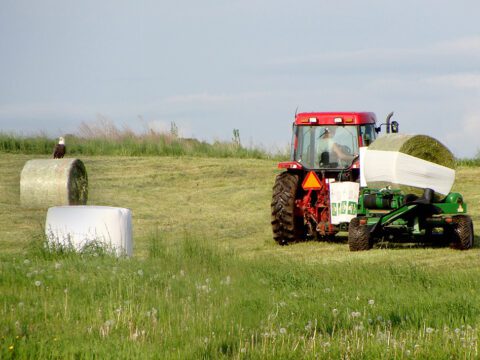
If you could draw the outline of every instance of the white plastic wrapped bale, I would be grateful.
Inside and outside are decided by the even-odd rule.
[[[71,247],[78,251],[86,250],[89,246],[101,246],[107,251],[112,252],[118,256],[124,255],[131,256],[133,252],[132,221],[131,211],[125,208],[98,206],[60,206],[49,208],[47,213],[45,230],[49,245],[55,247]]]
[[[361,185],[376,188],[381,188],[388,186],[402,190],[406,193],[411,193],[421,197],[424,188],[432,188],[437,194],[448,195],[455,181],[454,158],[450,151],[435,139],[424,135],[389,134],[379,138],[367,149],[361,149],[360,153],[361,173]]]

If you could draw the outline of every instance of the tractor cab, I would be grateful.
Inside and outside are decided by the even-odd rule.
[[[295,126],[294,131],[298,146],[293,148],[293,160],[301,164],[306,168],[311,169],[344,169],[350,167],[358,157],[359,153],[359,129],[355,126],[342,126],[321,125],[317,126]]]
[[[376,118],[374,113],[367,112],[361,113],[345,113],[301,113],[296,116],[293,126],[293,134],[291,156],[290,162],[280,163],[280,168],[335,171],[344,171],[351,168],[359,169],[359,148],[368,145],[375,140],[377,132],[375,126]]]
[[[367,146],[376,138],[375,123],[375,115],[371,113],[305,113],[297,115],[293,128],[293,139],[292,160],[302,164],[303,168],[312,169],[346,169],[352,166],[359,157],[359,146]]]

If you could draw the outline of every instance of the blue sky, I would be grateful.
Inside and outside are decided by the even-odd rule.
[[[146,126],[167,130],[173,120],[179,128],[181,135],[208,140],[230,140],[233,128],[238,128],[244,145],[261,145],[267,149],[284,148],[289,144],[292,119],[297,107],[301,111],[374,111],[380,121],[392,110],[402,132],[430,135],[440,140],[459,157],[475,156],[480,148],[480,26],[478,22],[479,1],[408,0],[400,2],[383,0],[293,1],[276,0],[130,1],[0,0],[0,130],[29,134],[43,131],[52,136],[75,132],[81,122],[94,122],[100,118],[107,118],[119,125],[142,131]]]

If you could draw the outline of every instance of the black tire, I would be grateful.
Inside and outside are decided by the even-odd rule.
[[[356,217],[358,218],[353,218],[350,222],[348,232],[348,242],[350,251],[361,251],[368,250],[372,248],[372,242],[369,229],[366,225],[360,225],[360,218]]]
[[[411,194],[406,194],[404,198],[404,202],[405,204],[418,200],[419,197],[417,195]]]
[[[281,245],[286,245],[292,242],[305,240],[306,234],[306,226],[305,228],[303,217],[296,217],[294,213],[295,207],[295,202],[297,191],[299,184],[299,176],[289,172],[283,172],[277,176],[274,184],[271,207],[272,220],[271,221],[273,233],[273,237],[276,242]]]
[[[452,221],[450,234],[451,238],[451,242],[450,246],[455,249],[462,250],[467,250],[473,247],[474,238],[473,223],[470,217],[466,215],[457,215],[452,217]]]

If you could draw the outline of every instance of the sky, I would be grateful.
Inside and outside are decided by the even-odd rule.
[[[474,157],[480,152],[480,140],[480,0],[409,0],[401,1],[379,0],[255,0],[155,0],[85,0],[81,1],[59,0],[0,0],[0,131],[26,135],[44,133],[52,137],[75,132],[81,122],[94,123],[100,119],[109,119],[118,126],[140,131],[150,128],[168,131],[172,122],[177,125],[180,135],[210,141],[231,139],[233,129],[239,129],[242,144],[274,151],[287,148],[291,138],[291,125],[296,111],[373,111],[381,122],[391,110],[403,133],[430,135],[441,141],[458,157]]]

